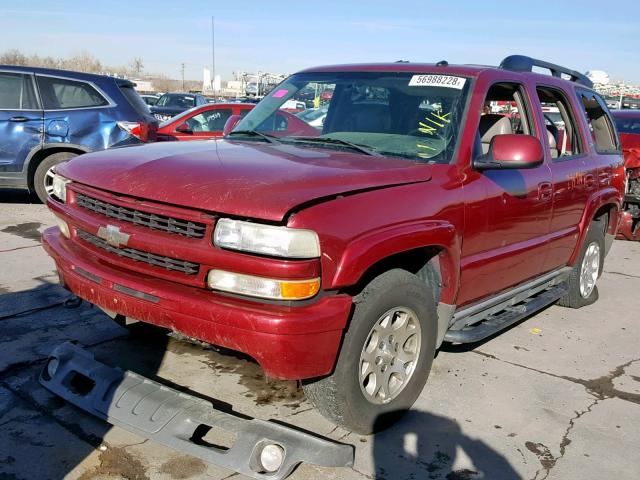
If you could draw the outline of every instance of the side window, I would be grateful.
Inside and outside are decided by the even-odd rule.
[[[232,114],[232,109],[216,109],[199,114],[191,118],[186,122],[191,130],[194,132],[205,132],[222,131],[227,120]]]
[[[30,75],[17,73],[4,72],[0,74],[0,109],[5,110],[33,110],[38,109],[38,104]]]
[[[584,111],[597,153],[619,153],[619,145],[611,119],[601,99],[593,92],[578,91],[579,97],[584,108]]]
[[[486,96],[478,130],[477,140],[476,155],[484,154],[488,152],[493,136],[505,134],[515,134],[536,135],[531,118],[531,111],[522,86],[514,83],[499,83],[491,86]]]
[[[553,158],[559,158],[570,157],[582,153],[582,143],[575,119],[575,114],[571,105],[564,94],[559,90],[553,88],[542,86],[538,86],[536,90],[542,109],[551,156]]]
[[[84,82],[52,77],[36,76],[38,84],[43,101],[44,110],[68,109],[107,106],[108,102],[95,88]]]

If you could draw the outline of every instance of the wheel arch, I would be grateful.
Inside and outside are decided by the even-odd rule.
[[[34,190],[34,178],[36,170],[42,161],[53,154],[65,152],[74,153],[79,155],[85,153],[89,153],[91,150],[81,145],[69,144],[45,144],[42,148],[37,150],[29,157],[25,163],[25,167],[27,183],[29,190]]]

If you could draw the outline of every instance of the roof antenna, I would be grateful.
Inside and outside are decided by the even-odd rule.
[[[445,67],[449,66],[448,62],[446,60],[442,60],[436,63],[437,68],[438,67]]]

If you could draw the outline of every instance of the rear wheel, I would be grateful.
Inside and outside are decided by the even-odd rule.
[[[36,169],[33,180],[33,186],[37,196],[42,203],[46,203],[47,198],[52,192],[53,167],[68,160],[78,155],[76,153],[68,152],[59,152],[48,156],[42,160]]]
[[[604,261],[604,254],[605,250],[604,239],[604,235],[606,224],[605,219],[599,219],[593,221],[588,230],[585,242],[579,257],[568,280],[569,292],[558,301],[559,305],[572,308],[579,308],[594,303],[598,298],[597,281],[602,272]]]
[[[308,398],[323,415],[335,423],[349,430],[363,434],[367,434],[385,427],[411,407],[421,392],[427,379],[435,353],[437,325],[433,296],[426,284],[417,277],[406,271],[395,269],[384,273],[372,280],[354,300],[355,308],[333,373],[321,379],[304,382],[303,387]]]

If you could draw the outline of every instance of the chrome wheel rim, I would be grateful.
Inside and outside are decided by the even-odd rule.
[[[45,192],[46,192],[48,196],[52,196],[53,192],[53,179],[54,177],[53,166],[46,171],[44,178],[44,184]]]
[[[376,322],[370,331],[361,352],[359,364],[359,384],[364,397],[370,402],[376,404],[385,404],[391,402],[402,392],[413,376],[420,356],[421,338],[421,328],[416,313],[406,307],[396,307],[384,313]]]
[[[588,298],[594,290],[598,277],[600,265],[600,248],[597,242],[591,242],[588,246],[585,252],[582,263],[580,275],[580,293],[583,298]]]

